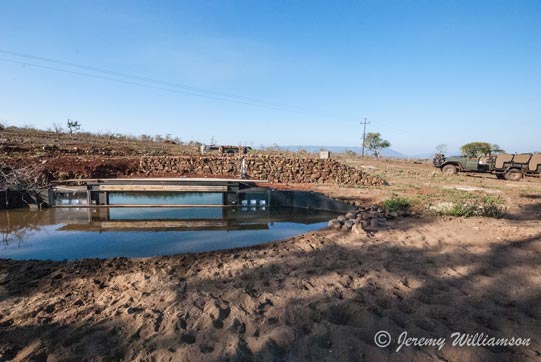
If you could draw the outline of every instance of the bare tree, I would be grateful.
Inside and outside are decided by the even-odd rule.
[[[54,124],[53,122],[53,130],[56,134],[60,134],[64,133],[64,129],[63,128],[60,124],[55,122]]]

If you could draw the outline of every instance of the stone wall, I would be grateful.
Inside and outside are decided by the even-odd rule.
[[[286,158],[278,156],[246,156],[246,176],[251,179],[262,180],[277,183],[310,183],[375,186],[384,185],[385,181],[379,177],[371,175],[366,172],[343,164],[335,160],[325,160],[306,158]],[[176,176],[186,175],[240,177],[241,157],[230,157],[205,156],[201,157],[146,157],[141,159],[139,165],[139,173],[149,176],[165,175]]]

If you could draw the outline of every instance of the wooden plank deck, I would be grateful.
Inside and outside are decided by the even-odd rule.
[[[158,182],[175,183],[198,182],[205,183],[210,182],[233,183],[268,183],[268,180],[262,180],[226,178],[191,178],[187,177],[169,178],[163,177],[165,178],[100,178],[78,179],[71,179],[59,181],[57,183],[77,182],[90,183],[129,182],[127,183],[148,182]]]
[[[217,193],[228,192],[228,186],[194,185],[128,185],[102,185],[98,186],[98,191],[115,192],[213,192]]]

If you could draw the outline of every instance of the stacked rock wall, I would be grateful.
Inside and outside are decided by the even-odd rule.
[[[325,160],[306,158],[289,158],[270,156],[246,156],[245,160],[247,177],[252,179],[261,180],[277,183],[315,183],[330,184],[375,186],[384,185],[385,181],[379,177],[371,175],[361,170],[343,164],[335,160]],[[208,157],[146,157],[141,159],[139,165],[139,173],[147,175],[168,175],[172,176],[191,175],[211,176],[240,177],[242,157],[222,157],[210,156]]]

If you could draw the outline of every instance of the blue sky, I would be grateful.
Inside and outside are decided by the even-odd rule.
[[[362,116],[369,119],[368,131],[381,132],[395,150],[408,154],[432,152],[437,144],[446,143],[452,151],[469,141],[489,141],[515,153],[541,149],[541,1],[444,1],[225,1],[0,1],[0,120],[12,125],[33,125],[43,129],[71,118],[81,122],[85,130],[137,134],[170,134],[189,140],[208,142],[213,137],[221,144],[359,146]],[[20,54],[58,60],[109,71],[115,75],[29,57]],[[117,73],[174,83],[169,85],[123,77]],[[197,96],[186,93],[186,86],[200,89]]]

